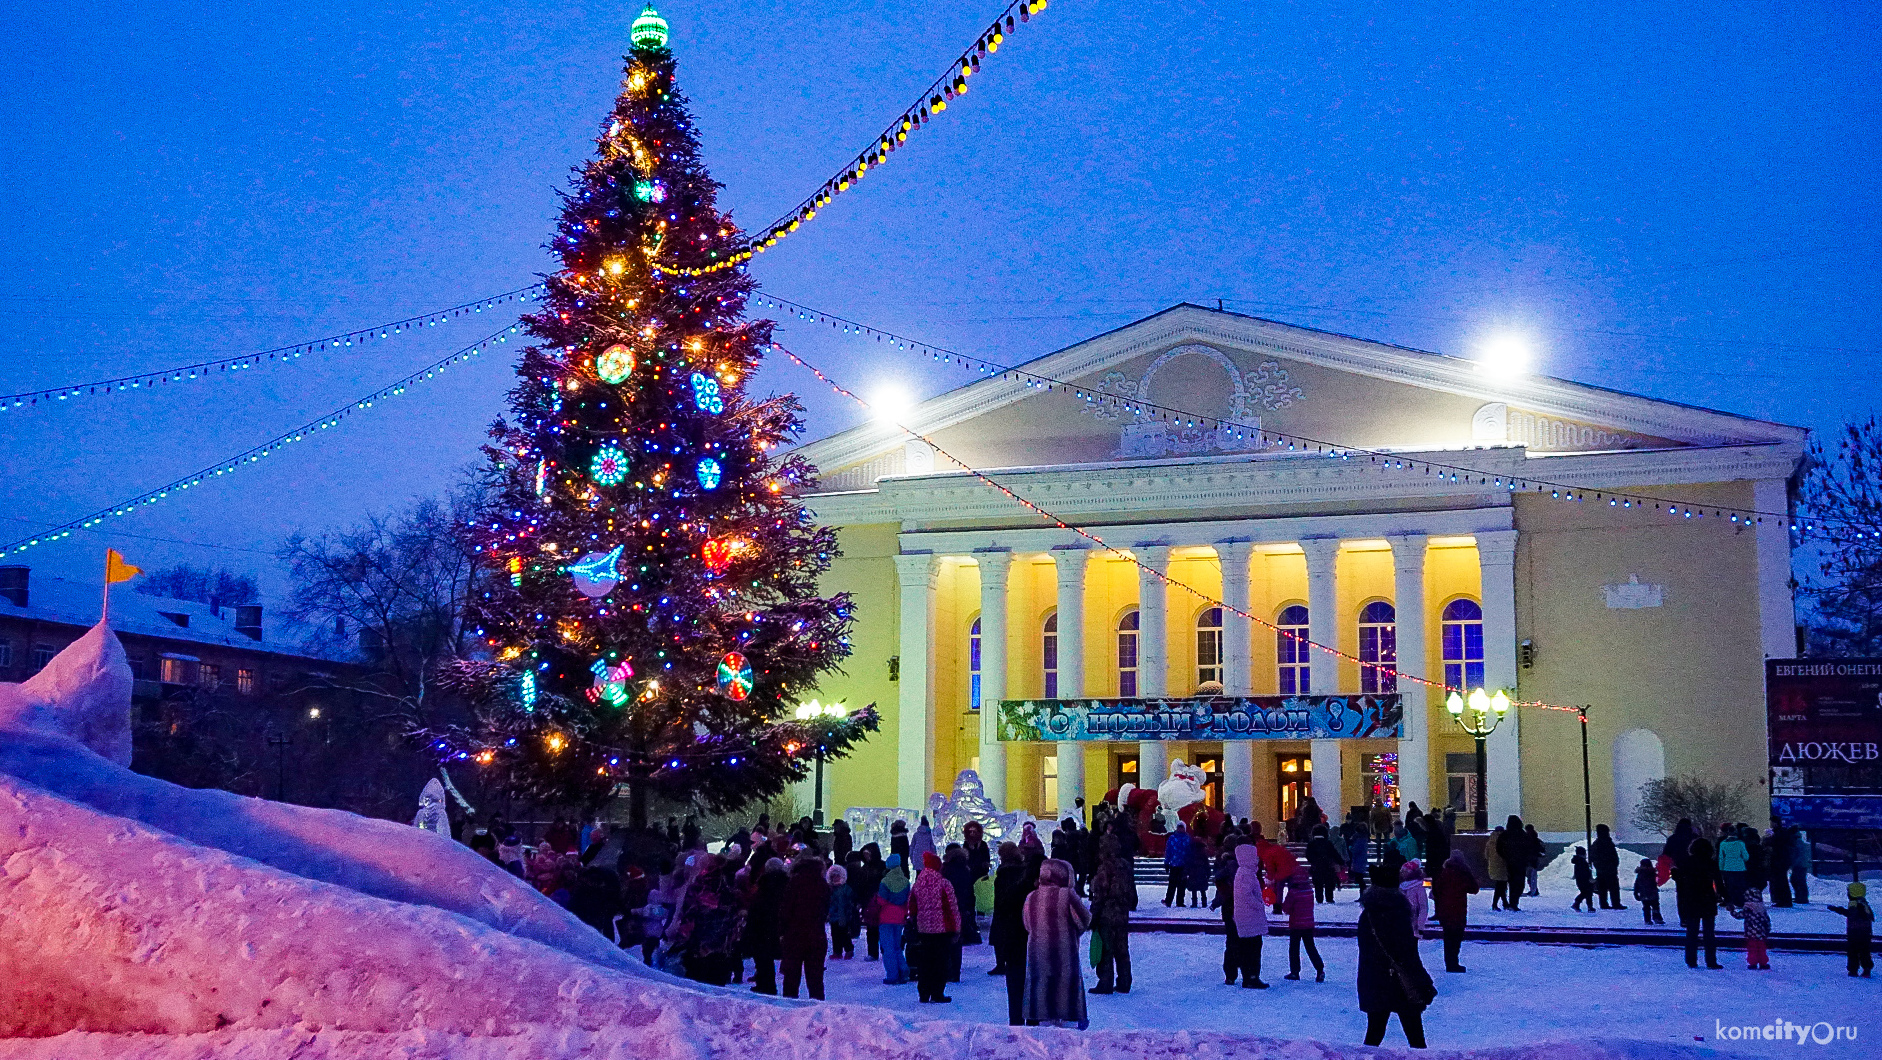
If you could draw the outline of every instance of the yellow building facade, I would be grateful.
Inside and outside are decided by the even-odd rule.
[[[1473,739],[1446,713],[1443,687],[1508,689],[1517,701],[1588,707],[1592,815],[1626,835],[1640,784],[1681,772],[1764,783],[1763,659],[1795,654],[1786,505],[1805,439],[1800,429],[1547,378],[1489,379],[1471,362],[1185,305],[1026,364],[1030,377],[990,377],[924,402],[903,419],[932,446],[887,425],[866,425],[803,447],[823,476],[806,502],[819,521],[838,528],[841,550],[823,589],[854,594],[857,621],[846,670],[821,682],[818,699],[879,706],[883,731],[828,771],[828,800],[838,814],[850,807],[921,807],[964,769],[977,768],[996,802],[1045,817],[1079,811],[1124,782],[1157,785],[1177,758],[1204,769],[1211,803],[1271,825],[1310,791],[1328,813],[1375,800],[1520,815],[1546,833],[1580,834],[1584,811],[1580,724],[1576,713],[1519,706],[1489,736],[1486,784],[1478,788]],[[1000,700],[1134,699],[1191,703],[1197,695],[1343,695],[1398,691],[1405,716],[1399,739],[1002,742],[994,719]],[[964,471],[971,466],[1091,536],[1054,524]],[[1341,653],[1305,648],[1290,632]]]

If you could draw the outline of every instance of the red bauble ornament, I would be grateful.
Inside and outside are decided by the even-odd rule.
[[[701,557],[709,572],[715,575],[723,573],[729,566],[733,557],[732,547],[725,541],[720,539],[709,539],[701,546]]]

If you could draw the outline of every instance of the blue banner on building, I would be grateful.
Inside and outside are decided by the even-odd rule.
[[[1766,677],[1772,814],[1791,824],[1813,829],[1882,829],[1882,659],[1853,658],[1814,660],[1768,660]]]
[[[1402,735],[1402,702],[1399,694],[1334,696],[1276,696],[1143,699],[1009,700],[999,702],[997,733],[1001,741],[1153,741],[1364,738],[1395,739]]]

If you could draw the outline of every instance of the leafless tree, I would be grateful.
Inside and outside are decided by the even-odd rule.
[[[1799,564],[1805,575],[1800,586],[1809,617],[1808,648],[1812,654],[1827,656],[1870,656],[1882,654],[1882,424],[1874,416],[1865,422],[1847,424],[1832,452],[1820,440],[1811,446],[1799,493],[1798,525],[1803,527]]]
[[[1721,823],[1748,821],[1750,810],[1751,785],[1747,783],[1729,784],[1691,775],[1677,775],[1646,782],[1641,786],[1639,802],[1633,814],[1633,824],[1643,829],[1669,835],[1681,818],[1691,819],[1700,835],[1710,838],[1717,835]]]

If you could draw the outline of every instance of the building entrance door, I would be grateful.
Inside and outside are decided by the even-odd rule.
[[[1276,775],[1278,779],[1278,819],[1284,821],[1292,819],[1298,807],[1311,794],[1312,782],[1311,772],[1312,766],[1311,757],[1304,755],[1277,755]]]

